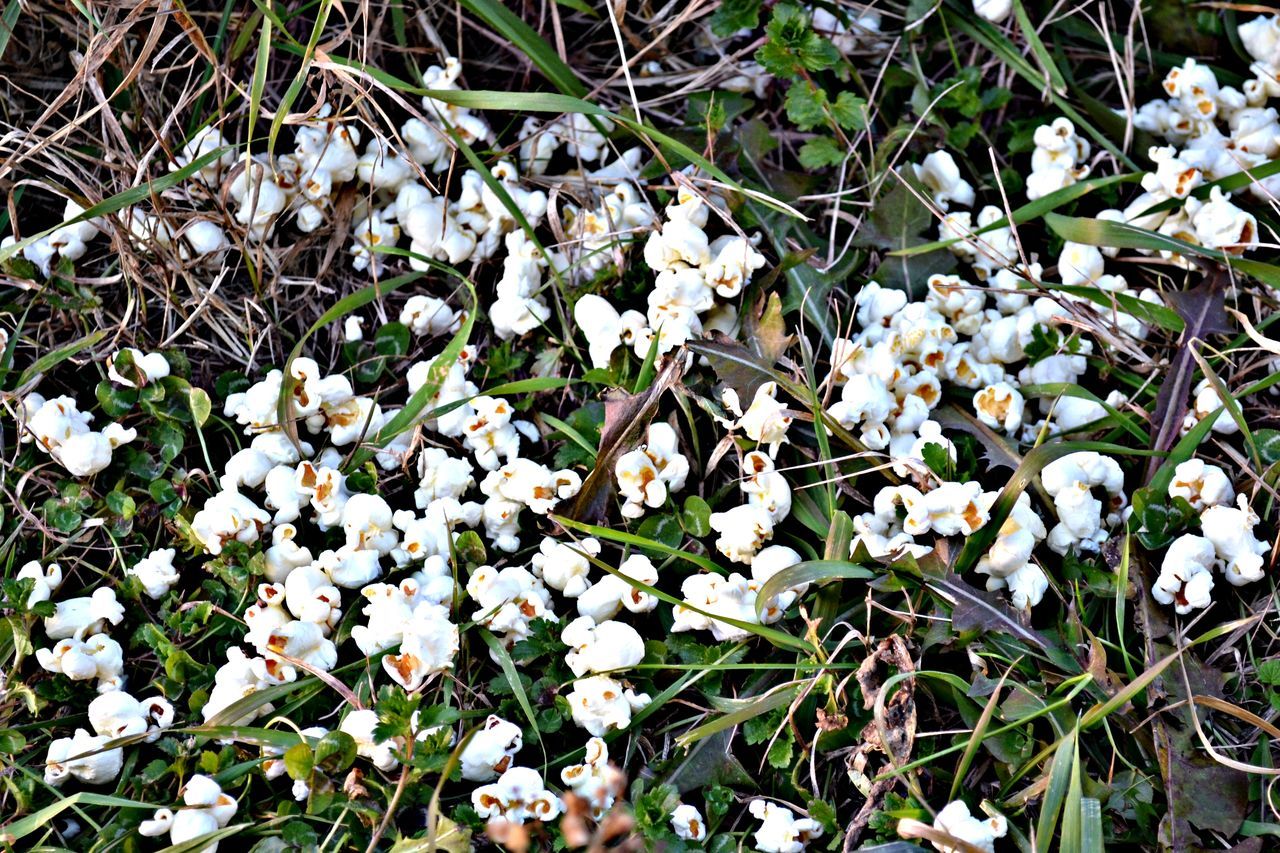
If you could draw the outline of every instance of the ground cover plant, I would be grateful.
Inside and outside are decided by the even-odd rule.
[[[1275,336],[1280,129],[1280,16],[1263,6],[1227,3],[872,2],[538,3],[0,3],[0,179],[7,199],[0,220],[0,843],[18,850],[569,850],[1268,850],[1280,830],[1271,739],[1280,736],[1280,659],[1273,647],[1280,336]]]

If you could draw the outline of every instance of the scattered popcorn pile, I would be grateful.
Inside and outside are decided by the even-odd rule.
[[[1230,480],[1222,469],[1197,458],[1177,465],[1169,490],[1169,498],[1186,500],[1198,514],[1201,534],[1187,533],[1180,536],[1170,545],[1161,564],[1160,573],[1152,589],[1152,596],[1162,604],[1174,606],[1177,613],[1182,614],[1210,606],[1215,572],[1220,572],[1231,586],[1242,586],[1262,579],[1271,545],[1254,534],[1260,518],[1250,509],[1247,495],[1236,496]]]

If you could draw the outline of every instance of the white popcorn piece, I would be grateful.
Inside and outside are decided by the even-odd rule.
[[[265,564],[265,576],[270,583],[283,583],[293,570],[302,566],[309,566],[314,560],[309,548],[297,544],[296,539],[299,530],[291,523],[281,523],[277,521],[277,525],[272,531],[272,545],[264,552]],[[292,471],[289,479],[292,481]]]
[[[1007,834],[1008,828],[1006,819],[999,815],[983,820],[973,817],[964,801],[956,801],[949,804],[937,814],[933,823],[934,828],[945,832],[953,837],[988,853],[995,853],[995,841]],[[943,853],[958,853],[957,849],[948,845],[934,842],[933,847]]]
[[[295,681],[297,676],[296,668],[261,657],[248,658],[239,647],[233,646],[227,650],[227,663],[220,667],[215,676],[214,686],[201,712],[205,724],[220,715],[238,701],[268,687]],[[223,721],[228,725],[246,725],[262,714],[269,714],[275,708],[269,703],[232,720]]]
[[[595,675],[574,681],[572,691],[565,697],[570,705],[574,722],[595,737],[603,737],[608,731],[625,729],[630,725],[632,714],[648,705],[652,700],[648,694],[638,694],[615,679],[604,675]]]
[[[32,560],[23,565],[15,575],[15,580],[29,579],[33,581],[33,586],[25,604],[29,608],[42,601],[48,601],[61,586],[63,582],[63,573],[59,563],[50,563],[43,568],[38,561]]]
[[[108,625],[117,625],[124,619],[124,607],[117,600],[115,590],[110,587],[98,587],[90,596],[73,598],[56,603],[55,614],[44,619],[45,632],[51,641],[69,638],[81,639],[87,635],[105,631]]]
[[[495,715],[490,715],[482,728],[476,731],[461,752],[459,759],[463,778],[472,781],[485,782],[496,778],[511,767],[515,754],[519,752],[523,744],[522,731],[520,727]]]
[[[547,536],[540,544],[539,553],[531,556],[531,567],[534,574],[542,579],[547,586],[560,592],[567,598],[576,598],[586,592],[591,585],[590,577],[591,563],[587,556],[598,557],[601,550],[601,543],[594,538],[588,537],[574,543],[561,543]]]
[[[175,719],[175,710],[167,700],[159,696],[138,700],[121,689],[100,695],[89,704],[88,713],[91,726],[98,735],[112,739],[136,735],[147,734],[147,742],[153,742],[160,737],[162,731],[172,726]]]
[[[571,671],[577,676],[629,669],[640,663],[645,654],[644,642],[637,631],[627,624],[608,619],[598,624],[590,616],[580,616],[569,623],[561,632],[561,641],[569,647],[565,660]]]
[[[113,781],[118,777],[123,765],[123,750],[118,748],[99,751],[112,739],[101,735],[91,735],[85,729],[76,729],[72,738],[57,738],[50,742],[44,765],[44,782],[60,788],[70,777],[86,785],[100,785]]]
[[[411,619],[404,625],[399,653],[383,657],[383,668],[393,680],[407,691],[417,690],[429,677],[451,669],[460,645],[459,629],[450,621],[447,608],[425,601],[414,606]]]
[[[594,368],[607,368],[613,353],[622,342],[624,331],[621,315],[609,302],[602,297],[594,294],[586,294],[579,298],[574,307],[574,319],[588,341],[588,352]]]
[[[1007,382],[1002,381],[987,386],[974,395],[974,408],[979,421],[994,429],[1002,430],[1010,436],[1014,435],[1021,429],[1025,408],[1025,401],[1020,392]]]
[[[694,806],[682,803],[673,810],[670,819],[671,826],[678,838],[688,841],[700,842],[706,839],[707,831],[706,823],[700,811]]]
[[[951,154],[946,151],[936,151],[926,156],[922,163],[912,165],[915,176],[930,192],[934,202],[944,213],[949,210],[952,202],[962,207],[971,207],[976,197],[972,185],[961,177],[959,168]]]
[[[649,612],[657,607],[659,599],[652,594],[629,584],[624,577],[653,587],[658,581],[658,571],[649,558],[641,554],[632,554],[618,568],[619,575],[607,574],[591,585],[577,598],[578,612],[584,616],[589,616],[598,623],[611,619],[624,608],[633,613]]]
[[[754,799],[749,806],[750,815],[763,822],[754,834],[755,848],[764,853],[802,853],[809,842],[822,836],[823,830],[818,822],[809,818],[798,818],[794,812],[782,805],[761,799]]]
[[[1115,460],[1092,451],[1083,451],[1070,454],[1048,464],[1041,472],[1041,482],[1054,500],[1059,522],[1049,533],[1048,546],[1057,553],[1064,554],[1071,550],[1082,552],[1096,552],[1107,536],[1107,529],[1118,523],[1125,503],[1123,488],[1123,472]],[[1106,505],[1093,494],[1094,490],[1104,493],[1107,501]]]
[[[669,424],[658,422],[650,425],[647,432],[647,442],[638,448],[620,456],[615,464],[615,475],[619,491],[624,498],[623,517],[637,518],[643,515],[645,507],[655,508],[664,505],[668,495],[683,490],[689,471],[688,459],[678,451],[678,435]]]
[[[149,597],[155,600],[163,598],[180,579],[180,574],[173,562],[176,552],[174,548],[154,550],[135,565],[124,570],[126,575],[137,577]]]
[[[227,543],[234,540],[249,544],[258,540],[264,526],[271,521],[271,516],[247,497],[236,491],[225,490],[216,493],[206,501],[203,507],[192,519],[192,530],[207,552],[216,556],[221,553]]]
[[[472,573],[466,587],[468,595],[477,603],[472,619],[500,636],[507,647],[528,636],[530,623],[537,618],[554,618],[551,598],[542,581],[523,567],[511,566],[498,570],[490,566],[480,566]]]
[[[351,736],[356,743],[358,755],[371,761],[378,770],[389,771],[399,763],[395,753],[397,745],[394,741],[374,741],[374,730],[380,720],[375,710],[352,710],[341,722],[339,730]]]
[[[1235,492],[1230,480],[1221,468],[1194,457],[1177,465],[1169,489],[1169,497],[1182,497],[1197,511],[1202,511],[1208,507],[1228,505],[1235,500]]]
[[[1188,534],[1176,538],[1170,546],[1162,562],[1160,573],[1152,589],[1153,598],[1159,603],[1167,605],[1174,604],[1176,613],[1183,615],[1208,606],[1212,603],[1211,593],[1214,585],[1213,570],[1216,555],[1213,543],[1204,537]]]
[[[123,648],[107,635],[98,633],[90,636],[82,641],[75,638],[67,638],[60,640],[49,649],[36,649],[36,660],[45,671],[60,673],[75,681],[97,679],[97,691],[103,693],[122,689],[124,683],[123,670]]]
[[[478,815],[492,823],[523,824],[527,821],[548,821],[558,816],[564,808],[559,798],[544,786],[541,775],[531,768],[513,767],[507,770],[493,783],[481,786],[472,792],[471,802]]]
[[[1265,556],[1270,549],[1267,543],[1257,538],[1252,531],[1259,522],[1259,517],[1250,509],[1246,495],[1238,495],[1236,506],[1211,506],[1201,514],[1201,524],[1204,537],[1210,541],[1222,566],[1224,577],[1235,587],[1261,580],[1265,572]]]
[[[624,791],[626,780],[624,775],[609,763],[608,747],[600,737],[593,737],[586,742],[583,763],[564,768],[561,772],[561,779],[566,788],[586,803],[594,819],[598,822],[613,805],[618,796]]]
[[[996,24],[1003,22],[1012,12],[1012,0],[973,0],[973,10],[979,17]]]
[[[1046,538],[1047,532],[1045,524],[1036,510],[1032,508],[1029,495],[1022,493],[1019,497],[1009,515],[1001,526],[996,540],[986,555],[980,559],[974,571],[988,576],[987,589],[992,591],[1007,588],[1014,608],[1026,610],[1039,604],[1048,588],[1048,580],[1042,569],[1030,561],[1035,545]],[[982,497],[982,503],[989,510],[998,497],[999,492],[987,492]]]
[[[774,527],[773,520],[769,512],[759,505],[748,503],[723,512],[712,513],[710,517],[710,527],[720,534],[716,542],[716,550],[732,561],[750,565],[754,557],[763,545],[772,538]]]
[[[143,387],[170,375],[170,365],[162,353],[154,352],[145,354],[136,348],[127,347],[113,353],[107,361],[109,379],[117,384],[131,388]],[[116,363],[119,355],[128,352],[133,363],[128,376],[123,375],[117,371]]]
[[[770,380],[758,388],[746,413],[742,410],[736,392],[731,388],[725,388],[722,397],[724,404],[739,419],[728,428],[739,428],[750,438],[759,443],[768,445],[770,456],[775,457],[781,444],[787,441],[786,434],[793,420],[787,413],[787,407],[776,399],[778,385]]]
[[[769,513],[772,522],[776,525],[783,521],[790,513],[792,502],[792,495],[790,487],[783,475],[776,471],[772,459],[761,451],[753,451],[743,456],[743,478],[740,482],[740,489],[746,494],[748,503],[762,508]]]
[[[235,164],[237,155],[234,146],[224,136],[219,128],[209,126],[201,129],[184,145],[179,155],[175,157],[171,170],[175,171],[186,167],[195,161],[222,148],[226,149],[214,159],[194,172],[191,178],[213,189],[218,185],[224,172]]]

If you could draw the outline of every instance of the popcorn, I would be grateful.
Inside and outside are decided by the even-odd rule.
[[[353,256],[352,267],[359,272],[367,270],[374,276],[380,276],[385,268],[387,255],[378,251],[379,247],[394,247],[401,234],[400,226],[391,219],[393,212],[383,209],[375,209],[356,221],[352,227],[352,237],[353,243],[349,253]],[[356,340],[360,339],[347,336],[347,340]],[[357,320],[360,318],[348,318],[348,320]]]
[[[621,317],[615,308],[602,297],[594,294],[586,294],[578,299],[574,306],[574,319],[588,341],[588,352],[594,368],[608,368],[613,353],[622,342],[624,331]]]
[[[609,730],[626,728],[630,725],[632,713],[650,705],[651,699],[648,694],[637,694],[629,688],[624,688],[623,683],[604,675],[596,675],[574,681],[572,690],[566,697],[571,709],[574,722],[595,737],[603,737]]]
[[[625,789],[626,777],[609,763],[607,744],[598,737],[593,737],[586,742],[584,759],[582,763],[564,768],[561,772],[562,783],[588,806],[593,818],[598,822],[613,805],[615,800]]]
[[[290,664],[298,663],[306,667],[327,672],[337,664],[337,651],[335,643],[325,636],[326,632],[320,625],[310,621],[293,620],[272,631],[267,641],[264,655],[268,661],[280,661]]]
[[[636,518],[643,516],[644,507],[660,508],[665,502],[668,494],[680,491],[684,487],[689,471],[688,459],[678,452],[678,440],[676,432],[669,424],[659,422],[649,425],[646,444],[621,456],[614,465],[619,491],[625,500],[622,510],[623,517]]]
[[[489,781],[510,768],[515,755],[522,748],[523,742],[521,728],[495,715],[490,715],[482,728],[476,731],[461,752],[459,759],[463,778],[472,781]]]
[[[191,523],[192,531],[208,553],[216,556],[221,553],[225,544],[233,540],[248,543],[256,542],[264,526],[271,521],[271,516],[252,501],[238,492],[225,490],[214,494],[194,516]]]
[[[1004,837],[1008,830],[1006,818],[999,815],[983,820],[972,816],[966,804],[962,801],[956,801],[949,804],[936,815],[933,825],[934,828],[987,853],[995,853],[995,840]],[[957,849],[934,841],[933,846],[942,853],[958,853]]]
[[[171,704],[162,697],[158,696],[139,701],[121,689],[101,694],[89,704],[88,713],[91,726],[98,735],[112,739],[144,734],[148,735],[147,742],[153,742],[159,738],[162,731],[172,726],[175,719],[175,711]]]
[[[1270,549],[1267,543],[1256,538],[1252,530],[1259,522],[1258,516],[1250,509],[1245,494],[1237,497],[1237,506],[1211,506],[1201,514],[1201,525],[1204,537],[1212,544],[1217,558],[1222,564],[1224,576],[1235,587],[1260,580],[1264,574],[1264,557]]]
[[[1061,116],[1048,125],[1042,125],[1036,129],[1033,139],[1035,146],[1031,161],[1031,172],[1026,181],[1028,200],[1035,200],[1056,191],[1072,185],[1088,176],[1091,170],[1086,161],[1090,152],[1089,143],[1078,135],[1072,122]],[[1006,10],[1010,4],[1003,2]]]
[[[711,513],[710,526],[720,535],[716,542],[716,549],[731,561],[750,565],[756,553],[773,535],[773,519],[768,511],[756,504],[748,503],[723,512]]]
[[[1059,275],[1064,285],[1073,286],[1087,285],[1096,282],[1104,273],[1104,258],[1097,247],[1066,241],[1058,260]]]
[[[297,674],[293,667],[260,657],[248,658],[240,648],[233,646],[227,650],[227,662],[216,672],[213,689],[201,711],[204,722],[208,723],[239,700],[252,695],[262,689],[296,680]],[[262,714],[269,714],[275,708],[269,703],[232,720],[221,721],[227,725],[246,725]]]
[[[135,565],[124,570],[126,575],[137,577],[149,597],[155,600],[163,598],[180,579],[180,572],[172,565],[176,552],[174,548],[154,550]]]
[[[987,386],[974,395],[975,412],[980,421],[993,429],[1002,430],[1011,436],[1016,434],[1021,427],[1025,408],[1025,402],[1020,392],[1010,384],[1002,381]]]
[[[117,642],[105,634],[97,633],[82,641],[75,638],[60,639],[51,649],[36,649],[36,660],[45,671],[62,674],[74,681],[97,679],[97,691],[103,693],[123,689],[123,650]]]
[[[76,400],[63,396],[47,400],[35,392],[26,396],[20,408],[19,420],[23,428],[19,440],[24,443],[33,441],[40,450],[49,454],[75,477],[87,477],[97,473],[109,466],[114,448],[132,442],[137,436],[136,430],[125,428],[115,423],[109,424],[100,432],[92,431],[89,425],[93,418],[92,414],[79,411]]]
[[[744,640],[750,637],[752,633],[747,629],[722,620],[728,618],[740,623],[757,624],[764,622],[776,622],[790,604],[794,602],[803,588],[784,591],[763,608],[762,618],[757,616],[757,593],[769,576],[785,567],[787,560],[766,556],[766,566],[758,578],[749,579],[736,572],[725,577],[715,574],[701,574],[687,577],[680,588],[685,602],[675,607],[672,631],[710,630],[717,642]],[[772,549],[767,549],[760,554],[765,555]],[[757,572],[753,563],[753,576]]]
[[[740,488],[747,496],[748,504],[759,506],[769,513],[772,522],[776,525],[785,519],[790,513],[792,502],[792,492],[785,478],[775,470],[773,462],[765,453],[754,451],[745,455],[743,462],[744,479],[740,483]]]
[[[745,414],[741,409],[736,392],[731,388],[725,388],[722,397],[725,407],[738,417],[737,422],[724,424],[730,429],[741,428],[750,439],[762,444],[768,444],[770,457],[775,457],[781,444],[787,442],[786,433],[792,422],[792,417],[786,414],[787,407],[776,400],[777,384],[771,381],[765,383],[758,388]]]
[[[95,634],[105,631],[108,624],[117,625],[124,619],[124,607],[117,600],[115,590],[110,587],[97,587],[90,596],[73,598],[58,602],[54,614],[44,619],[45,631],[50,640],[74,638],[78,640],[89,634]]]
[[[399,322],[405,325],[416,335],[436,336],[456,332],[462,321],[462,316],[450,308],[443,300],[427,295],[415,294],[407,300],[399,316]]]
[[[109,379],[117,384],[131,388],[146,386],[168,376],[170,372],[170,366],[167,360],[161,353],[155,352],[144,354],[136,348],[127,347],[112,354],[107,361]],[[126,376],[117,371],[117,359],[126,351],[130,356],[133,365],[129,370],[131,376]]]
[[[50,742],[45,760],[44,779],[46,784],[59,787],[71,778],[88,785],[100,785],[113,781],[118,777],[123,765],[123,750],[118,748],[99,751],[112,739],[101,735],[90,735],[85,729],[76,729],[72,738],[57,738]]]
[[[1040,603],[1048,586],[1048,579],[1040,568],[1031,562],[1031,555],[1036,545],[1046,537],[1046,526],[1036,510],[1032,508],[1029,495],[1024,492],[1020,495],[1009,515],[999,529],[998,536],[988,553],[979,560],[974,571],[988,576],[987,589],[992,591],[1008,587],[1013,607],[1025,611]],[[989,510],[998,497],[999,492],[987,492],[982,497],[982,504]]]
[[[514,767],[503,772],[496,782],[476,788],[471,795],[472,805],[478,815],[491,823],[523,824],[527,821],[550,821],[564,811],[560,799],[544,787],[540,773],[530,768]]]
[[[475,454],[477,464],[486,470],[493,471],[499,468],[502,460],[510,464],[518,456],[520,447],[520,434],[512,421],[513,409],[505,399],[482,395],[474,398],[471,403],[475,413],[463,423],[464,445]]]
[[[1236,496],[1230,480],[1220,467],[1206,463],[1200,459],[1193,458],[1177,465],[1168,489],[1170,498],[1183,497],[1196,511],[1202,511],[1208,507],[1230,505]]]
[[[611,619],[624,608],[633,613],[649,612],[657,607],[659,599],[652,594],[631,586],[624,577],[651,586],[658,582],[658,571],[649,558],[641,554],[632,554],[617,569],[622,578],[609,573],[591,585],[577,597],[578,613],[590,617],[598,623]]]
[[[41,567],[39,562],[32,560],[23,565],[16,574],[14,580],[30,579],[33,583],[33,587],[26,600],[26,607],[30,608],[41,601],[48,601],[61,586],[63,582],[63,575],[60,565],[56,563],[50,563],[45,567]]]
[[[1120,522],[1119,512],[1124,507],[1123,473],[1116,461],[1089,450],[1070,454],[1048,464],[1041,472],[1041,482],[1054,501],[1059,522],[1048,534],[1048,545],[1055,553],[1066,554],[1069,550],[1096,552],[1107,537],[1107,528]],[[1107,505],[1092,493],[1096,489],[1107,495]]]
[[[1232,203],[1220,187],[1215,186],[1211,190],[1208,202],[1200,203],[1194,199],[1188,200],[1187,209],[1195,236],[1193,241],[1210,249],[1220,249],[1231,255],[1239,255],[1258,246],[1258,225],[1255,217]]]
[[[973,0],[973,8],[975,13],[989,22],[998,24],[1004,21],[1012,11],[1012,0]]]
[[[460,639],[458,628],[450,621],[448,608],[429,602],[420,602],[414,607],[411,620],[404,625],[399,654],[383,657],[383,667],[390,677],[407,691],[417,690],[429,676],[444,672],[453,668],[453,660],[459,649]]]
[[[508,649],[517,641],[528,637],[531,620],[542,617],[554,617],[551,598],[542,581],[520,566],[509,566],[501,570],[488,566],[480,566],[473,572],[467,584],[467,594],[478,604],[472,619],[501,637]]]
[[[594,538],[588,537],[572,544],[560,543],[547,536],[540,544],[539,553],[532,556],[531,563],[533,573],[542,579],[547,586],[560,592],[567,598],[577,598],[591,587],[590,575],[591,563],[584,553],[592,557],[598,557],[601,550],[601,543]]]
[[[1175,539],[1170,546],[1162,562],[1160,573],[1152,589],[1153,598],[1160,604],[1174,604],[1176,612],[1181,615],[1209,606],[1212,602],[1211,594],[1214,583],[1212,569],[1216,556],[1214,545],[1206,538],[1192,534],[1185,534]]]
[[[950,153],[946,151],[936,151],[926,156],[922,164],[913,164],[912,168],[916,178],[931,192],[934,202],[945,214],[953,201],[961,207],[968,207],[973,205],[975,198],[973,186],[961,177],[958,166]]]
[[[349,712],[339,725],[339,730],[351,736],[356,743],[358,755],[371,761],[378,770],[389,771],[399,763],[395,753],[397,744],[393,741],[374,741],[374,731],[379,721],[377,713],[372,710],[357,710]]]
[[[808,818],[797,818],[796,814],[784,806],[761,799],[751,800],[749,810],[752,816],[763,822],[754,834],[755,848],[764,853],[802,853],[809,841],[819,838],[824,834],[821,825],[815,820]]]
[[[706,839],[707,831],[706,822],[696,807],[682,803],[673,810],[670,819],[671,826],[678,838],[688,841],[700,842]]]
[[[1192,390],[1192,404],[1182,426],[1182,434],[1188,432],[1199,422],[1217,413],[1211,428],[1213,432],[1223,435],[1232,435],[1239,432],[1239,426],[1226,409],[1221,395],[1210,379],[1204,378]]]
[[[561,641],[570,647],[564,660],[574,674],[580,677],[587,673],[597,673],[629,669],[640,663],[645,654],[644,641],[632,626],[609,619],[598,624],[589,616],[580,616],[569,623],[561,632]]]

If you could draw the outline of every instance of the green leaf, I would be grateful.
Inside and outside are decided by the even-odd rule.
[[[390,357],[403,357],[410,351],[411,339],[410,331],[404,324],[397,322],[390,322],[380,327],[376,332],[374,342],[375,349],[379,354]]]
[[[721,38],[729,38],[742,29],[755,29],[759,24],[761,0],[723,0],[710,19],[712,33]]]
[[[4,729],[0,731],[0,753],[13,755],[21,751],[26,745],[27,741],[25,737],[21,732],[11,729]]]
[[[837,165],[844,159],[845,154],[833,136],[819,136],[805,142],[798,151],[798,160],[805,169],[816,170]]]
[[[350,767],[356,757],[357,746],[353,738],[345,732],[337,731],[331,731],[322,737],[316,744],[314,750],[314,764],[322,768],[328,773],[341,773]]]
[[[682,526],[689,535],[698,538],[706,536],[711,532],[710,521],[711,507],[702,497],[691,495],[685,499],[680,518]]]
[[[841,127],[847,130],[861,130],[866,128],[866,100],[847,90],[839,94],[836,100],[830,107],[832,116]]]
[[[1268,660],[1258,664],[1256,671],[1256,676],[1258,681],[1263,684],[1270,685],[1280,685],[1280,660]]]
[[[193,422],[197,428],[203,427],[208,420],[212,412],[212,404],[209,394],[203,389],[193,386],[188,389],[188,403],[192,416]]]
[[[827,122],[827,116],[825,109],[827,105],[827,94],[808,81],[801,80],[791,85],[787,92],[785,106],[787,116],[800,130],[808,131]]]
[[[315,764],[315,755],[311,747],[305,743],[298,743],[284,752],[284,761],[286,770],[289,776],[296,781],[304,781],[309,778]]]
[[[131,518],[136,513],[136,503],[133,498],[117,490],[114,490],[105,496],[104,501],[107,507],[112,513],[125,519]]]

